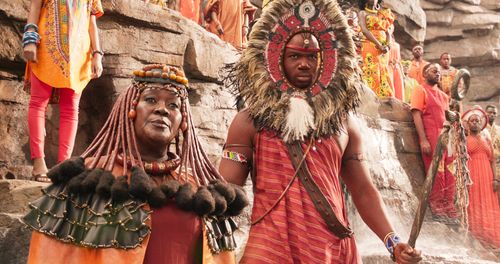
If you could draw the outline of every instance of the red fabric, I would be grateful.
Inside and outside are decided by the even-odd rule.
[[[202,230],[200,218],[193,213],[180,210],[172,203],[157,209],[153,209],[152,220],[152,229],[145,255],[144,264],[171,263],[195,263],[195,249],[201,250],[202,246]]]
[[[436,147],[439,135],[443,127],[445,120],[445,112],[448,108],[448,96],[445,94],[435,86],[431,86],[426,83],[422,87],[425,92],[425,106],[422,112],[422,117],[426,136],[431,146],[432,151],[430,155],[422,154],[422,158],[424,162],[425,170],[427,172],[432,161],[432,156]],[[452,158],[447,157],[446,151],[443,158],[444,162],[439,167],[432,190],[429,197],[431,210],[434,215],[449,216],[447,217],[457,218],[457,213],[454,205],[455,189],[455,179],[451,172],[448,169],[448,165],[452,162]]]
[[[472,233],[477,239],[490,246],[500,249],[500,208],[496,193],[493,190],[493,173],[491,169],[490,160],[493,159],[492,155],[492,151],[490,143],[480,136],[467,136],[467,147],[470,158],[468,162],[471,178],[473,183],[469,188],[469,204],[468,211],[469,227]]]
[[[53,88],[47,84],[41,81],[31,72],[31,91],[28,114],[28,122],[30,141],[30,150],[32,159],[44,157],[45,129],[45,117],[47,105],[51,96]],[[59,140],[58,163],[70,158],[73,151],[78,125],[78,112],[81,93],[75,93],[74,90],[66,88],[59,88],[59,107],[60,113],[59,136]]]
[[[341,240],[329,231],[323,219],[315,208],[306,190],[297,177],[285,196],[275,208],[260,222],[251,227],[249,238],[241,263],[362,263],[356,248],[354,237]],[[256,172],[254,205],[252,215],[254,221],[266,212],[277,199],[288,184],[294,173],[294,169],[286,147],[280,138],[274,132],[262,131],[256,135],[256,155],[255,160]],[[339,180],[339,175],[341,163],[341,152],[335,140],[332,138],[324,139],[316,144],[316,150],[311,150],[306,160],[313,179],[327,198],[340,221],[346,225],[347,221],[342,189]]]

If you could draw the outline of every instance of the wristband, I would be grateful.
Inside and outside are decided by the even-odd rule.
[[[24,32],[26,32],[29,30],[27,29],[33,28],[35,31],[36,32],[38,33],[38,26],[36,24],[32,23],[29,23],[25,25],[24,28]]]
[[[36,32],[30,32],[28,31],[23,34],[22,44],[23,48],[27,45],[32,43],[37,44],[39,44],[40,40],[40,37],[38,33]]]
[[[102,55],[100,56],[104,56],[104,52],[99,50],[95,50],[92,52],[92,56],[94,56],[96,53]]]
[[[389,232],[385,237],[384,239],[384,243],[386,248],[389,252],[392,260],[395,261],[396,261],[394,253],[394,249],[396,245],[400,243],[401,241],[400,237],[393,232]]]

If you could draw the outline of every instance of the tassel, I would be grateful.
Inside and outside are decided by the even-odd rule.
[[[314,118],[314,111],[308,103],[303,97],[297,96],[291,96],[289,103],[289,110],[286,118],[286,122],[282,137],[285,142],[291,142],[297,140],[301,141],[308,135],[311,130],[315,129]]]

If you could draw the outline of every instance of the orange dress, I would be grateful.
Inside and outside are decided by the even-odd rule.
[[[245,37],[242,30],[244,22],[244,18],[245,14],[253,15],[255,8],[245,0],[235,0],[231,1],[223,0],[209,0],[205,8],[204,15],[207,24],[206,26],[208,31],[218,35],[223,40],[231,44],[238,49],[242,48],[245,41]],[[210,17],[210,13],[215,11],[224,31],[222,35],[217,32],[217,25]]]
[[[54,234],[50,236],[39,231],[40,227],[32,227],[33,221],[28,220],[26,223],[36,230],[32,232],[28,259],[27,264],[43,264],[47,263],[56,264],[106,264],[113,263],[117,264],[124,263],[130,264],[197,263],[197,258],[204,264],[226,264],[235,263],[234,254],[230,251],[223,251],[216,255],[212,254],[209,248],[206,234],[205,226],[200,218],[195,213],[179,209],[173,202],[151,211],[149,205],[129,200],[124,203],[121,215],[124,219],[124,229],[131,227],[130,231],[143,238],[139,238],[140,244],[133,248],[121,249],[108,247],[98,248],[85,247],[76,245],[56,239]],[[68,205],[64,207],[63,218],[58,220],[63,223],[74,208],[87,208],[89,212],[96,208],[103,209],[87,203],[70,206],[75,202],[85,201],[73,196],[70,202],[65,189],[56,198],[68,197]],[[52,212],[57,204],[50,201],[56,197],[54,192],[50,192],[32,204],[48,206]],[[127,226],[129,222],[142,222],[141,229],[133,231],[131,226]],[[64,224],[59,225],[51,222],[43,221],[62,233],[64,228]],[[117,164],[113,169],[113,176],[121,175],[123,168]],[[170,178],[153,177],[154,181],[158,184]],[[80,215],[81,218],[92,215],[98,215],[97,211]],[[146,227],[152,231],[148,235],[141,231]],[[99,199],[95,193],[92,197],[92,204]],[[119,235],[122,241],[125,236],[120,230]],[[97,221],[95,217],[91,217],[89,221]],[[107,209],[100,213],[110,214]],[[173,178],[179,178],[175,172]],[[114,206],[118,210],[121,206]],[[40,207],[32,211],[40,210]],[[113,228],[110,224],[109,228]]]
[[[89,32],[90,18],[92,14],[99,18],[103,13],[103,11],[100,0],[63,1],[61,0],[43,0],[38,23],[40,36],[41,40],[37,50],[38,62],[34,63],[30,61],[27,65],[25,79],[29,81],[30,71],[41,81],[55,88],[68,88],[72,89],[77,93],[81,93],[91,78],[91,63],[92,55],[91,42]]]
[[[423,69],[426,64],[428,64],[428,62],[424,60],[423,60],[420,62],[413,60],[412,60],[410,68],[408,74],[408,76],[417,80],[420,85],[424,85],[425,83],[425,79],[423,75]]]
[[[472,184],[469,188],[469,204],[468,211],[469,227],[472,233],[475,237],[486,245],[491,246],[500,250],[500,208],[496,193],[493,190],[493,174],[491,169],[490,162],[493,158],[491,143],[480,136],[467,136],[467,148],[470,159],[468,163]]]
[[[180,13],[185,17],[190,19],[199,24],[201,24],[200,15],[200,10],[201,4],[200,0],[183,0],[181,1],[180,2]]]
[[[375,93],[379,97],[391,97],[394,95],[393,86],[391,82],[391,78],[388,71],[388,54],[384,54],[378,49],[374,43],[365,38],[362,41],[361,53],[363,62],[362,71],[363,69],[363,78],[366,83]],[[367,14],[366,19],[366,24],[367,28],[378,41],[384,45],[387,44],[386,33],[390,25],[387,20],[379,16]]]
[[[402,69],[400,63],[401,59],[400,50],[400,44],[394,41],[391,44],[389,69],[390,75],[392,77],[392,81],[394,88],[395,97],[403,102],[405,95],[405,91],[404,82]]]

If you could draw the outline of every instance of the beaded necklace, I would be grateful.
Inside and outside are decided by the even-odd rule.
[[[157,161],[149,162],[143,161],[144,165],[144,169],[146,173],[153,175],[164,175],[176,169],[180,165],[181,161],[180,157],[176,154],[171,152],[167,152],[168,159],[163,161]],[[123,166],[124,165],[123,156],[120,154],[118,154],[116,160],[119,164]],[[132,162],[129,158],[127,161],[127,167],[130,168],[132,167]]]

